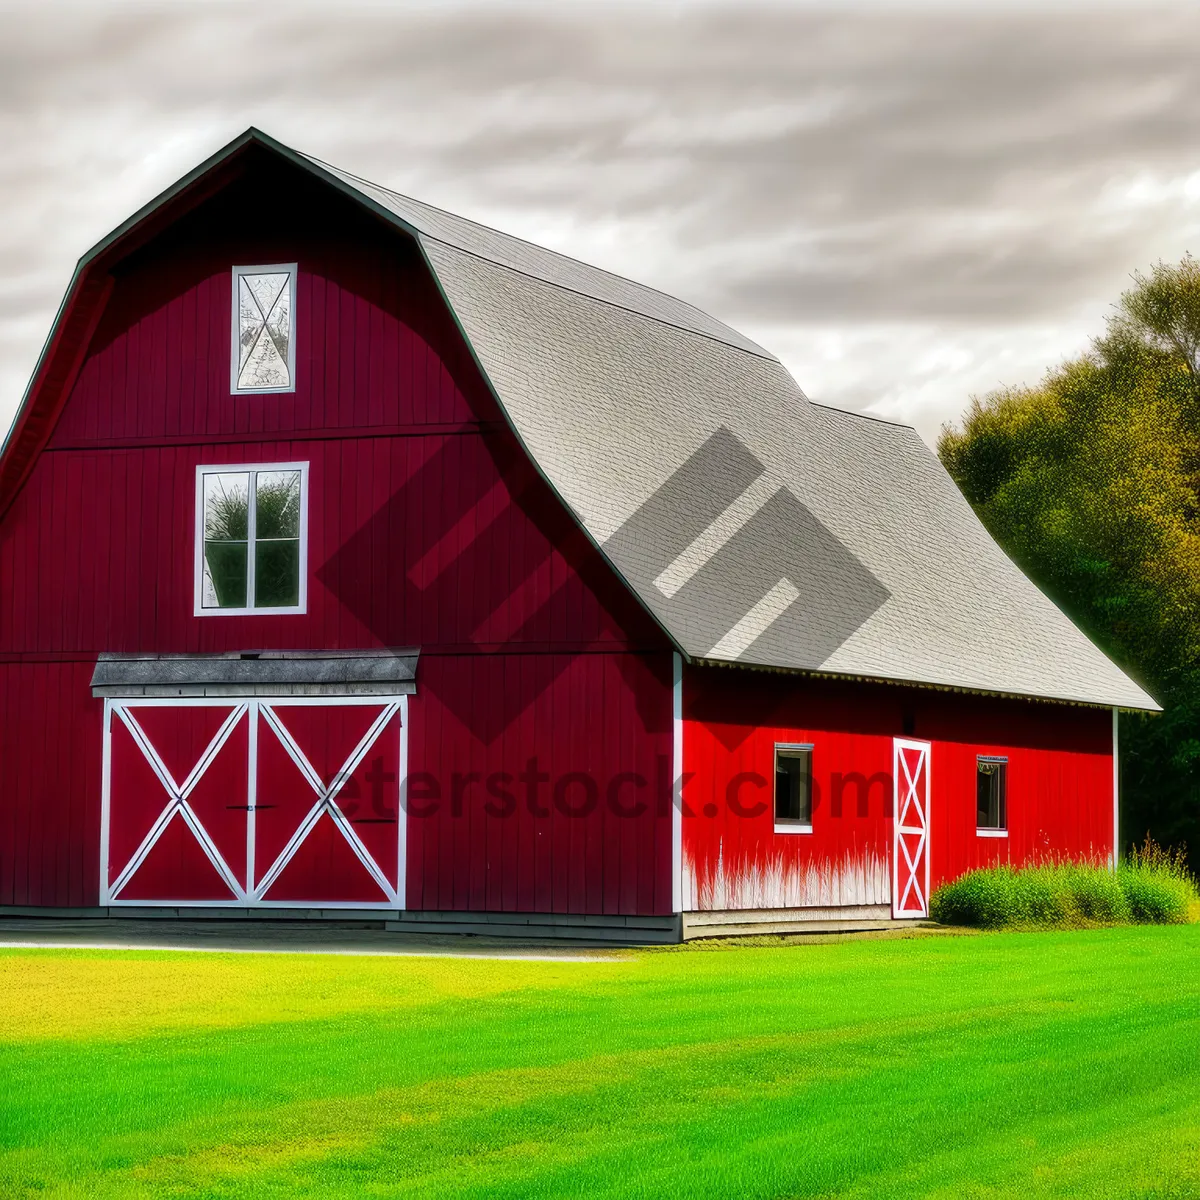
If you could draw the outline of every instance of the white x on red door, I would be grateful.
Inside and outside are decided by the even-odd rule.
[[[892,879],[893,891],[893,918],[924,917],[928,915],[929,873],[930,743],[896,738],[894,742],[893,778],[894,782],[894,843]]]
[[[125,904],[402,907],[404,823],[400,800],[404,769],[406,698],[107,700],[103,774],[101,904]]]

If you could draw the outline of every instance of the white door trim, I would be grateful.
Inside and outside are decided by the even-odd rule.
[[[247,710],[247,704],[235,704],[182,785],[176,783],[152,743],[130,711],[124,705],[115,705],[114,710],[130,733],[134,742],[158,779],[169,799],[134,854],[109,887],[109,903],[144,903],[140,901],[120,901],[120,893],[136,872],[172,821],[178,816],[186,823],[206,855],[236,899],[244,902],[247,894],[229,867],[189,804],[187,799],[227,741]]]
[[[671,833],[672,855],[671,877],[672,883],[672,912],[682,912],[683,904],[682,805],[684,724],[683,726],[683,666],[680,652],[673,652],[672,722],[672,828]]]
[[[328,812],[337,827],[365,868],[388,898],[388,907],[399,907],[399,897],[337,804],[337,795],[389,722],[401,709],[398,701],[387,703],[328,785],[324,784],[290,733],[276,715],[272,704],[260,701],[261,714],[316,795],[317,799],[271,867],[266,871],[252,893],[255,900],[260,902],[306,839],[323,814]]]
[[[930,864],[930,814],[931,742],[894,737],[893,746],[894,819],[892,875],[892,914],[894,918],[926,917],[928,913]],[[916,850],[911,852],[902,835],[917,836]],[[906,752],[917,752],[915,770],[910,768]]]
[[[159,907],[232,907],[402,910],[406,893],[408,696],[307,696],[236,699],[217,697],[141,697],[104,700],[100,848],[100,904],[106,906]],[[397,771],[397,880],[393,887],[336,803],[337,794],[395,715],[401,719]],[[338,829],[387,899],[382,901],[270,901],[263,898],[324,811],[328,811]],[[247,775],[246,883],[243,887],[186,800],[244,716],[248,720]],[[164,790],[165,806],[129,861],[110,884],[112,729],[114,717],[122,722]],[[133,900],[120,898],[122,892],[175,816],[183,820],[234,896],[226,900]],[[259,876],[256,862],[257,780],[260,723],[278,740],[315,794],[315,802],[275,862]],[[273,710],[291,706],[346,706],[377,705],[381,711],[327,788]],[[131,710],[142,707],[228,707],[231,711],[182,785],[176,783]]]

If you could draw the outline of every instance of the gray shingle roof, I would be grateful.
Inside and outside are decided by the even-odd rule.
[[[334,166],[314,159],[310,160],[418,231],[424,238],[444,244],[543,281],[667,323],[767,358],[773,357],[753,341],[694,306],[669,295],[518,238],[508,235],[358,178]]]
[[[553,486],[663,627],[693,657],[1141,709],[1158,706],[1031,583],[993,541],[943,468],[912,428],[810,403],[781,363],[758,345],[684,302],[320,165],[415,231],[438,281],[519,437]]]
[[[132,217],[81,259],[68,299],[93,260],[161,205],[248,144],[263,145],[357,198],[415,236],[498,399],[538,467],[621,575],[680,647],[692,657],[1138,709],[1158,705],[1102,653],[1019,571],[992,540],[939,463],[912,429],[811,403],[776,358],[748,338],[683,301],[384,189],[302,155],[251,128]],[[12,496],[46,432],[37,422],[32,382],[0,456]],[[47,361],[49,341],[33,378]]]

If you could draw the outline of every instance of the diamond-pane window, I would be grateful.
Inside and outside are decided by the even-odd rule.
[[[235,268],[233,275],[232,391],[245,393],[293,391],[295,386],[294,312],[295,308],[296,264]]]

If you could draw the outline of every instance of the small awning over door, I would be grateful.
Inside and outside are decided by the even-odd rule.
[[[153,697],[324,696],[393,696],[413,694],[419,650],[413,648],[399,649],[336,651],[249,651],[215,654],[100,654],[91,682],[93,696],[110,698]]]

